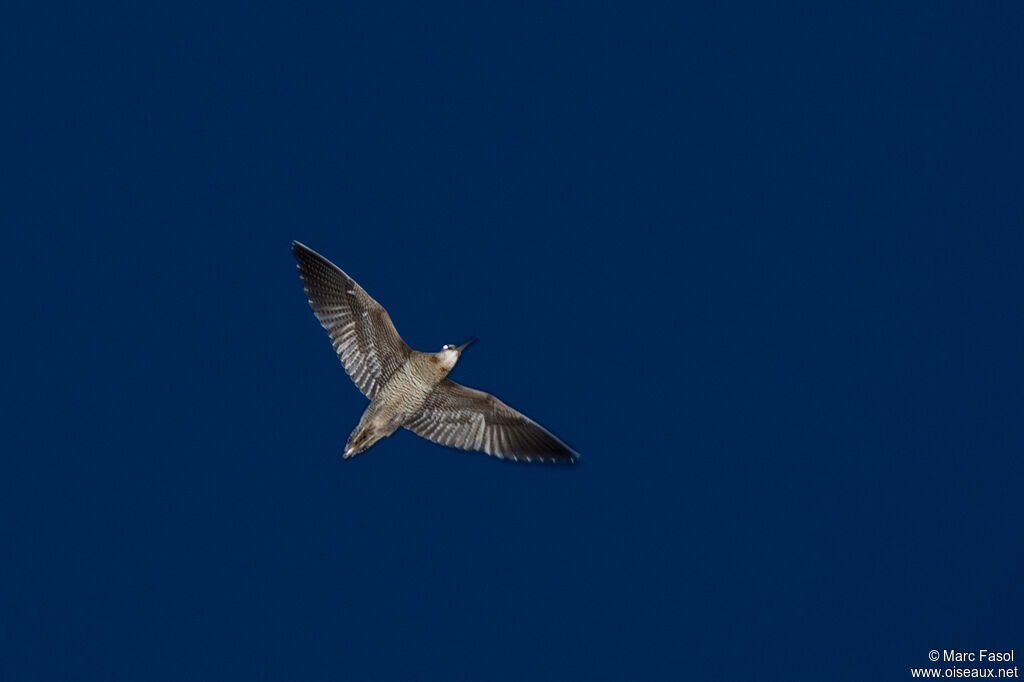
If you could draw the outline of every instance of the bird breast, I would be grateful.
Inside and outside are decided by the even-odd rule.
[[[441,370],[440,365],[430,362],[425,358],[426,354],[419,354],[413,353],[404,364],[388,381],[383,387],[376,400],[385,403],[393,405],[407,412],[412,412],[417,410],[422,406],[423,402],[436,385],[448,373]]]

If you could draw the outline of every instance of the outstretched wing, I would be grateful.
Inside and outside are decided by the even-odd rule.
[[[299,242],[293,242],[292,249],[298,261],[298,267],[307,297],[316,316],[329,335],[333,345],[345,369],[361,392],[372,400],[387,381],[405,362],[411,350],[399,335],[385,309],[370,296],[348,275],[328,260]]]
[[[490,394],[464,386],[445,378],[429,394],[422,408],[403,425],[418,435],[439,444],[469,450],[479,450],[491,455],[516,460],[545,460],[571,463],[577,461],[578,455],[550,432]]]

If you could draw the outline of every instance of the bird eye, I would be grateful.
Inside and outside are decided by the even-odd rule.
[[[448,350],[450,349],[450,345],[446,344],[442,346],[442,350]]]

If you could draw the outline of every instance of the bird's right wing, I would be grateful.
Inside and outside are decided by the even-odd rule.
[[[418,435],[439,444],[469,450],[479,450],[494,456],[516,460],[543,460],[573,463],[579,457],[574,451],[544,428],[490,394],[464,386],[445,378],[429,394],[422,408],[403,425]]]
[[[299,242],[293,242],[292,248],[308,300],[316,316],[328,334],[345,369],[361,392],[372,400],[380,389],[395,372],[400,369],[412,351],[398,333],[385,309],[370,296],[349,276],[328,260]]]

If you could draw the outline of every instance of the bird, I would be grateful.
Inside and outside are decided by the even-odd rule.
[[[439,445],[482,452],[500,458],[518,461],[543,461],[572,464],[580,458],[575,451],[543,427],[489,393],[456,383],[447,377],[465,351],[477,338],[472,337],[462,344],[445,344],[436,353],[415,351],[402,340],[386,310],[338,266],[300,242],[293,241],[292,249],[308,302],[322,327],[326,330],[343,367],[359,390],[371,401],[347,440],[343,458],[347,459],[365,451],[402,427]]]

